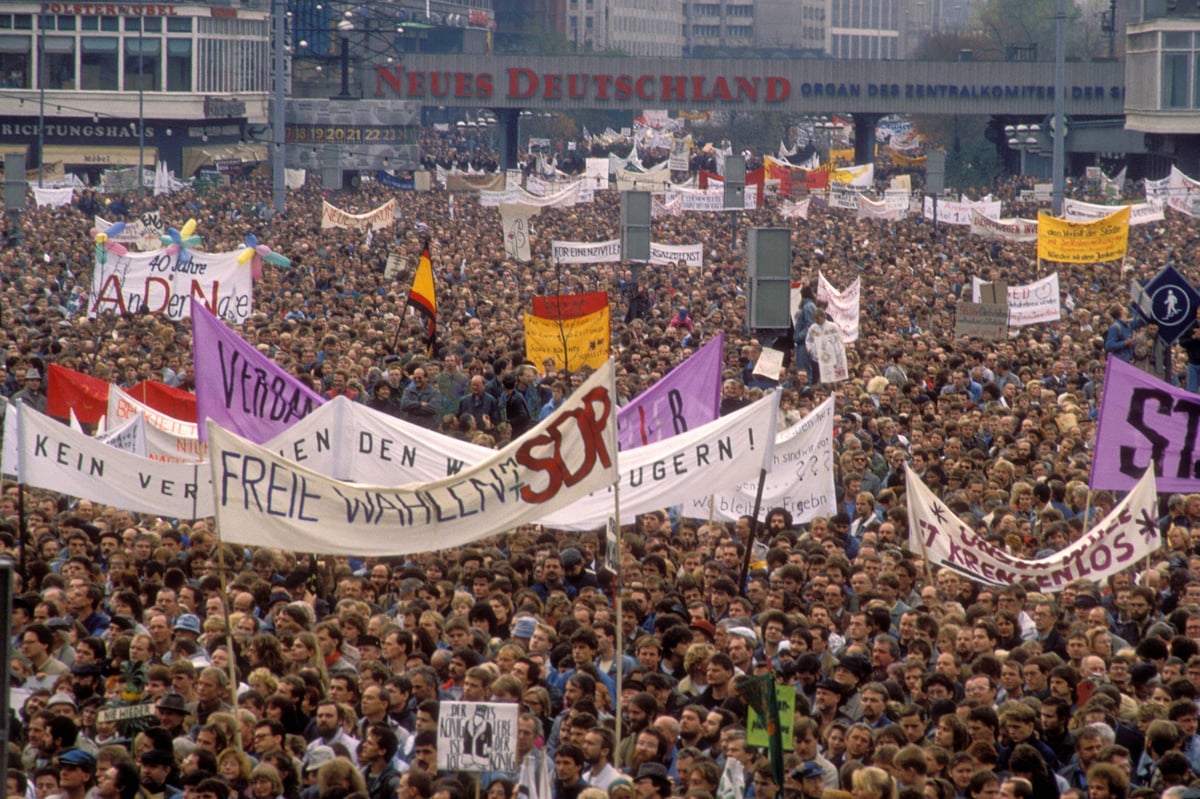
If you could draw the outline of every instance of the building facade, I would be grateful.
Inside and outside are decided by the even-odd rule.
[[[136,3],[10,2],[0,13],[0,150],[26,153],[28,163],[61,163],[65,169],[95,172],[107,167],[141,163],[150,168],[162,157],[178,172],[232,162],[255,162],[265,155],[265,146],[253,140],[267,125],[270,82],[269,12],[263,1],[224,6]]]

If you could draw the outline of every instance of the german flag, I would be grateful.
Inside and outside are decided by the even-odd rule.
[[[434,280],[429,248],[428,240],[424,243],[406,306],[412,308],[425,319],[427,334],[427,343],[431,356],[434,348],[436,332],[437,311]]]

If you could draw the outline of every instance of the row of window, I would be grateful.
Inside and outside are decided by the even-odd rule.
[[[40,44],[43,53],[42,78],[40,82],[34,80],[36,64],[32,37],[0,33],[0,85],[6,88],[109,91],[132,90],[183,92],[192,91],[192,41],[188,39],[171,39],[126,37],[123,43],[119,37],[96,36],[84,37],[44,36]]]
[[[831,26],[837,27],[859,28],[873,30],[897,30],[899,22],[897,3],[892,0],[834,0],[831,6]]]
[[[34,36],[0,33],[0,88],[102,91],[202,92],[207,93],[264,92],[269,90],[270,62],[267,42],[254,39],[223,38],[198,40],[196,59],[192,39],[149,36]],[[43,52],[40,82],[36,77],[37,64],[35,46]]]
[[[835,58],[864,59],[896,59],[898,55],[898,38],[893,36],[885,38],[874,36],[843,34],[833,34],[830,40],[830,55]]]

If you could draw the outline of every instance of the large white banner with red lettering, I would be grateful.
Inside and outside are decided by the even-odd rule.
[[[564,510],[591,492],[605,492],[617,479],[616,406],[611,390],[613,370],[611,362],[596,371],[555,413],[523,437],[478,464],[435,482],[392,486],[342,482],[295,463],[209,423],[208,434],[216,515],[221,536],[229,542],[327,554],[352,552],[364,556],[389,556],[457,547]]]
[[[211,253],[192,251],[185,258],[183,253],[172,254],[165,249],[144,253],[130,252],[122,256],[103,250],[104,256],[95,260],[92,291],[88,299],[88,317],[106,313],[153,314],[175,321],[190,318],[191,298],[197,299],[216,315],[236,325],[241,325],[253,310],[253,283],[250,266],[237,263],[239,252]]]
[[[207,451],[198,438],[198,428],[196,423],[169,416],[136,399],[114,384],[109,389],[107,424],[110,428],[121,426],[140,415],[146,420],[146,455],[153,460],[171,462],[197,462],[205,459]]]

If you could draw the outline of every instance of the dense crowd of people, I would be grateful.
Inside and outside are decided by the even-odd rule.
[[[618,563],[606,562],[603,531],[581,534],[524,527],[466,548],[393,558],[317,557],[223,543],[211,519],[158,519],[87,499],[3,486],[0,555],[19,562],[10,651],[13,704],[7,794],[11,799],[365,799],[489,799],[718,798],[1183,797],[1200,776],[1200,495],[1163,497],[1162,551],[1137,569],[1047,595],[1031,585],[985,585],[923,558],[909,539],[904,464],[987,539],[1013,555],[1047,557],[1082,535],[1117,499],[1087,486],[1108,351],[1178,382],[1181,356],[1167,375],[1149,329],[1128,323],[1128,284],[1172,262],[1194,280],[1195,223],[1171,211],[1162,223],[1133,228],[1125,261],[1085,266],[1039,264],[1032,244],[1002,244],[915,217],[882,224],[813,203],[807,219],[782,221],[777,198],[738,215],[684,214],[654,220],[655,242],[704,245],[704,267],[552,264],[550,240],[601,241],[618,236],[618,194],[535,216],[532,263],[506,259],[497,212],[467,195],[392,191],[368,181],[359,192],[325,195],[314,184],[288,194],[287,213],[270,215],[267,183],[252,180],[202,192],[112,199],[83,190],[72,207],[25,209],[18,242],[0,252],[0,392],[8,401],[43,402],[46,367],[55,363],[125,386],[147,379],[194,388],[190,324],[146,314],[89,318],[93,215],[131,219],[151,210],[176,227],[195,217],[205,251],[231,251],[251,233],[293,261],[255,281],[254,314],[238,331],[263,353],[326,396],[344,395],[435,430],[499,447],[546,416],[581,378],[525,359],[522,318],[536,295],[606,291],[613,309],[612,351],[621,403],[642,392],[718,332],[725,332],[723,408],[780,389],[782,425],[792,425],[831,394],[835,399],[837,513],[803,522],[772,508],[754,541],[748,516],[732,524],[682,517],[669,498],[625,532]],[[823,383],[802,357],[776,383],[753,372],[764,345],[791,350],[797,332],[746,329],[746,231],[780,224],[793,228],[793,275],[808,285],[821,273],[839,288],[862,278],[860,337],[848,347],[849,380]],[[954,312],[973,276],[1024,285],[1055,267],[1069,302],[1060,322],[1019,329],[997,343],[954,337]],[[453,700],[519,704],[513,771],[469,773],[438,768],[439,719]],[[796,691],[782,783],[755,735],[742,677],[767,674]],[[421,320],[404,312],[410,281],[426,236],[437,278],[438,326],[432,353]],[[374,233],[318,227],[322,199],[359,214],[396,198],[395,223]],[[980,189],[1003,200],[1005,216],[1034,217],[1018,179]],[[389,254],[409,265],[385,279]],[[740,569],[750,544],[756,556],[747,576]]]

